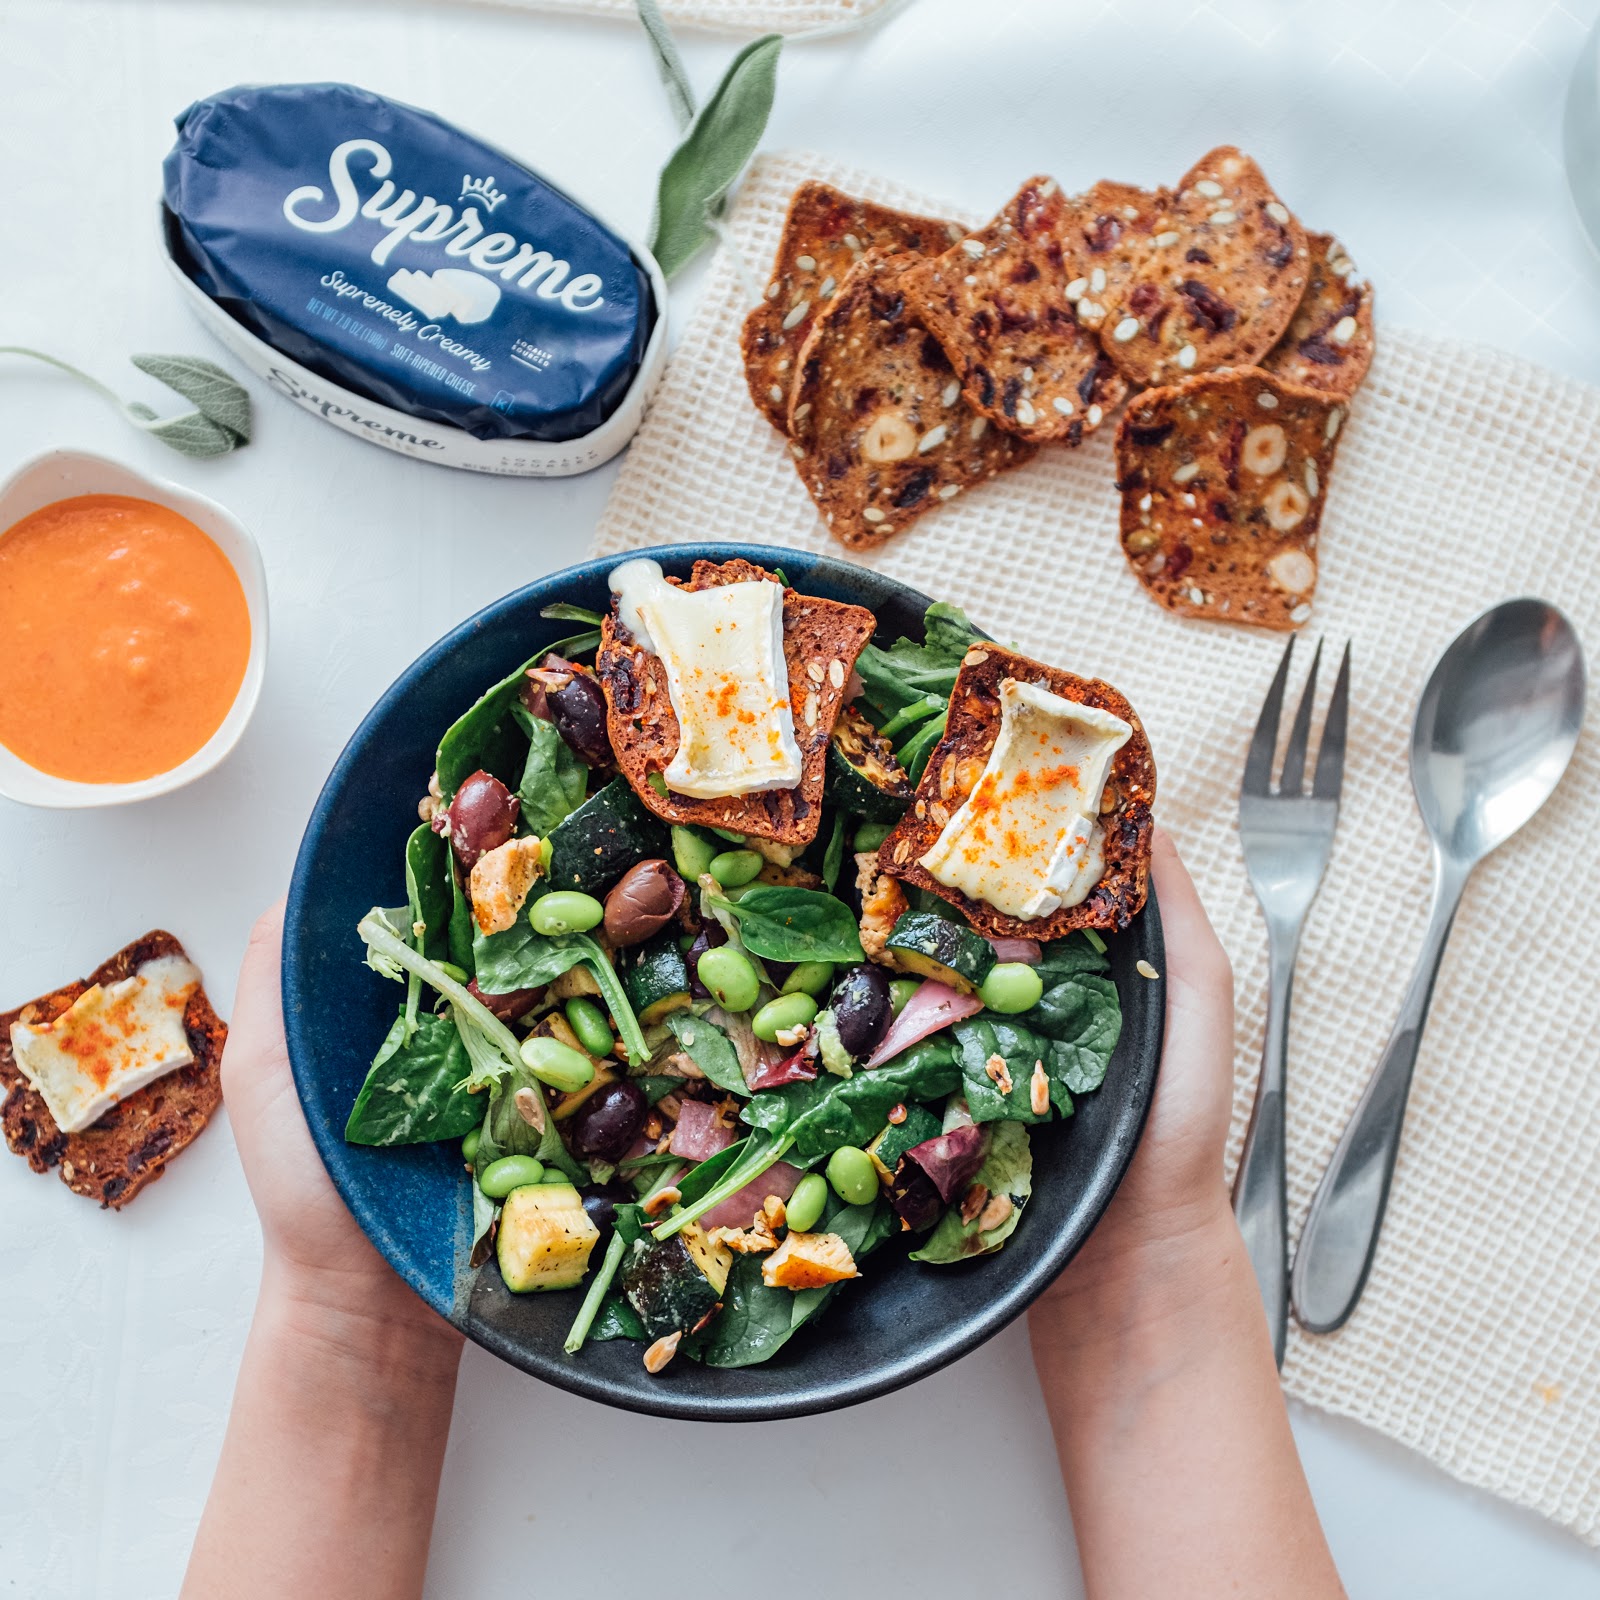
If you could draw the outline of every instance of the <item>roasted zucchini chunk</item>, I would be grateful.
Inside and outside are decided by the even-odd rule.
[[[698,1228],[693,1225],[664,1241],[638,1240],[622,1273],[622,1293],[642,1321],[646,1337],[653,1340],[675,1332],[690,1333],[717,1310],[726,1281],[726,1266],[721,1271],[721,1286],[708,1273],[696,1252],[725,1256],[731,1266],[731,1255],[724,1246],[712,1247]]]
[[[905,1119],[899,1124],[888,1124],[866,1147],[868,1155],[873,1158],[886,1182],[892,1181],[900,1159],[906,1151],[938,1135],[942,1126],[940,1118],[923,1105],[909,1105]]]
[[[942,982],[964,992],[975,992],[997,960],[991,943],[968,927],[932,912],[908,911],[899,918],[884,944],[886,951],[892,952],[902,969]]]
[[[913,789],[908,775],[896,758],[892,746],[855,706],[844,707],[830,737],[825,798],[842,811],[871,821],[898,821],[913,797]]]
[[[549,833],[550,861],[548,884],[551,889],[574,890],[600,897],[636,863],[666,854],[668,830],[644,808],[623,778],[611,781],[557,824]]]
[[[647,1026],[659,1022],[670,1012],[688,1007],[692,999],[689,974],[683,953],[679,950],[675,933],[665,932],[641,947],[623,973],[624,988],[641,1024]]]
[[[599,1233],[587,1213],[576,1188],[569,1184],[539,1184],[514,1189],[505,1200],[498,1225],[497,1252],[501,1275],[508,1289],[517,1293],[572,1288],[582,1280]]]

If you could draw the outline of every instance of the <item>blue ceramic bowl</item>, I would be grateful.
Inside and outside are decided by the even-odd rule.
[[[339,758],[315,806],[298,855],[287,907],[282,978],[285,1020],[294,1076],[313,1137],[336,1187],[377,1248],[424,1300],[481,1345],[523,1369],[575,1393],[641,1412],[700,1420],[768,1419],[834,1409],[891,1391],[946,1365],[1001,1329],[1045,1289],[1078,1249],[1111,1198],[1135,1147],[1156,1080],[1166,985],[1135,974],[1141,957],[1164,972],[1160,923],[1154,896],[1131,928],[1110,942],[1125,1024],[1103,1088],[1079,1099],[1074,1117],[1034,1129],[1034,1195],[1021,1228],[997,1256],[957,1267],[919,1267],[892,1243],[871,1259],[863,1282],[838,1295],[826,1314],[764,1365],[723,1371],[680,1360],[652,1378],[627,1340],[593,1345],[570,1357],[561,1348],[582,1291],[516,1296],[506,1291],[493,1262],[473,1273],[465,1265],[471,1225],[470,1189],[454,1146],[379,1148],[345,1145],[341,1131],[375,1049],[393,1019],[394,989],[365,966],[355,924],[372,906],[404,903],[403,853],[443,730],[488,686],[572,625],[540,619],[540,608],[559,599],[604,610],[611,559],[567,568],[506,596],[451,632],[406,670],[362,723]],[[687,576],[694,560],[743,558],[783,570],[801,590],[868,606],[879,619],[881,639],[919,635],[928,597],[868,570],[793,550],[741,545],[700,545],[651,550],[669,573]]]

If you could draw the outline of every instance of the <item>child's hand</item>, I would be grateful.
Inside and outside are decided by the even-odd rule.
[[[240,973],[233,1019],[221,1067],[224,1096],[240,1157],[261,1222],[264,1244],[264,1278],[271,1289],[296,1305],[316,1311],[357,1312],[358,1322],[378,1319],[402,1326],[417,1325],[446,1336],[451,1331],[404,1285],[370,1243],[334,1189],[310,1136],[290,1070],[282,1020],[280,987],[283,908],[281,901],[256,922]]]
[[[1182,1289],[1182,1271],[1216,1222],[1225,1221],[1229,1203],[1222,1170],[1232,1086],[1233,996],[1230,963],[1208,920],[1191,879],[1167,833],[1157,829],[1154,842],[1153,875],[1163,928],[1168,1001],[1164,1050],[1156,1091],[1140,1144],[1113,1201],[1082,1250],[1030,1316],[1035,1342],[1061,1335],[1073,1340],[1078,1322],[1085,1334],[1110,1331],[1103,1322],[1106,1298],[1126,1304],[1116,1289],[1136,1276]]]

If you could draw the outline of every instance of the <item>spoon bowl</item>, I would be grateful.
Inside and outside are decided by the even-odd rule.
[[[1574,751],[1585,705],[1585,660],[1575,630],[1561,611],[1544,601],[1524,598],[1505,602],[1486,611],[1457,636],[1438,661],[1423,692],[1415,718],[1411,752],[1413,785],[1426,828],[1441,850],[1466,864],[1478,861],[1524,825],[1552,793]]]

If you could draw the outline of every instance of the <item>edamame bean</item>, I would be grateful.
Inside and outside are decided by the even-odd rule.
[[[439,961],[435,963],[444,974],[459,983],[466,984],[472,976],[457,965],[448,961]]]
[[[811,996],[802,992],[781,995],[763,1006],[755,1013],[751,1025],[756,1038],[769,1042],[777,1042],[779,1033],[806,1027],[813,1021],[818,1011],[817,1001]]]
[[[798,963],[782,986],[781,991],[783,995],[802,993],[814,996],[820,994],[831,982],[834,972],[834,963],[825,961],[812,961]]]
[[[760,981],[750,961],[740,952],[724,946],[706,949],[697,960],[696,972],[700,982],[712,995],[726,1012],[739,1012],[747,1010],[754,1005],[759,995]]]
[[[593,1057],[606,1057],[611,1053],[614,1043],[613,1034],[604,1012],[594,1001],[585,997],[573,997],[565,1003],[564,1014],[580,1045]]]
[[[463,1159],[469,1166],[475,1159],[481,1137],[481,1128],[472,1128],[463,1138],[461,1142],[461,1151]]]
[[[594,1065],[586,1055],[550,1037],[534,1036],[523,1041],[520,1052],[523,1061],[534,1075],[549,1086],[562,1092],[573,1092],[586,1086],[594,1077]]]
[[[746,835],[740,832],[712,827],[711,832],[718,837],[726,841],[742,846],[746,843]]]
[[[697,828],[675,825],[671,828],[671,840],[674,864],[681,875],[692,885],[710,868],[711,861],[720,852]]]
[[[529,922],[538,933],[549,936],[588,931],[600,924],[604,916],[604,906],[597,898],[578,891],[558,890],[544,895],[535,901],[529,913]]]
[[[571,1185],[571,1179],[557,1167],[552,1165],[545,1168],[541,1181],[545,1185]]]
[[[892,830],[893,824],[874,822],[864,822],[855,832],[852,842],[854,850],[858,853],[876,851],[882,844]]]
[[[488,1198],[502,1201],[516,1188],[539,1184],[543,1179],[545,1170],[541,1162],[533,1157],[519,1154],[502,1157],[489,1164],[479,1176],[479,1187]]]
[[[879,1185],[876,1168],[865,1151],[856,1147],[844,1146],[834,1151],[828,1161],[826,1169],[828,1181],[836,1192],[848,1205],[865,1205],[877,1196]]]
[[[821,1219],[827,1199],[827,1182],[820,1173],[811,1172],[801,1178],[786,1204],[786,1225],[792,1231],[806,1232],[814,1228]]]
[[[890,985],[891,1008],[893,1016],[898,1016],[910,999],[918,990],[921,980],[902,977],[891,980]]]
[[[753,881],[764,867],[764,860],[757,852],[749,850],[735,850],[720,853],[712,859],[708,869],[713,879],[723,888],[727,889],[740,887]]]
[[[990,1010],[1005,1014],[1021,1013],[1037,1004],[1043,993],[1043,983],[1037,971],[1030,965],[1019,962],[1005,962],[993,966],[979,988],[979,996]]]

